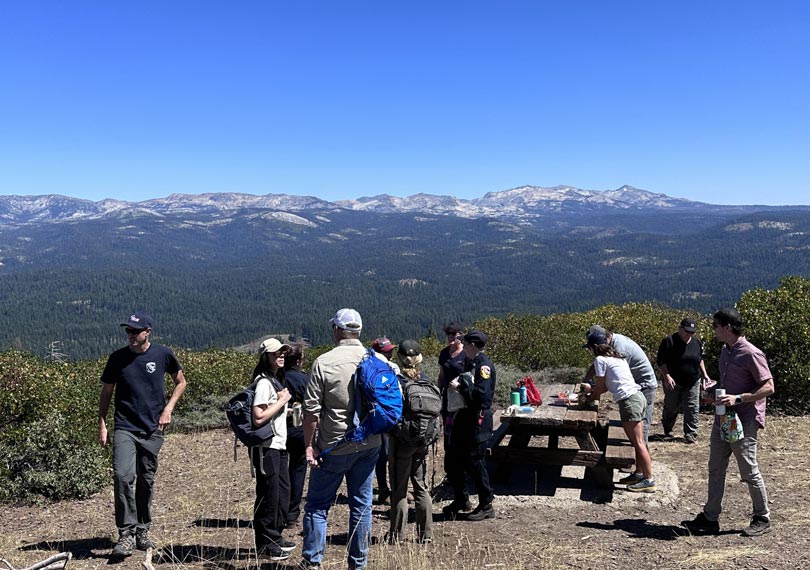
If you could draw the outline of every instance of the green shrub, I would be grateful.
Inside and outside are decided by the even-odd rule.
[[[796,276],[782,278],[779,287],[773,290],[753,289],[743,294],[737,307],[743,317],[744,333],[749,340],[766,354],[775,382],[776,391],[770,402],[777,408],[785,412],[798,414],[810,412],[810,402],[807,395],[810,391],[810,298],[810,279]]]

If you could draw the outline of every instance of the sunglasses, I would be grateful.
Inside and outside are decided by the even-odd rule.
[[[133,335],[137,335],[147,329],[137,329],[129,327],[126,327],[125,330],[126,334]]]

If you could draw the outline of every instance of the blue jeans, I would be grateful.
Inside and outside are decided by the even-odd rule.
[[[371,536],[373,480],[380,447],[378,446],[359,452],[340,455],[330,454],[325,457],[319,469],[311,469],[303,522],[304,535],[302,556],[311,563],[321,565],[326,545],[327,519],[329,510],[335,500],[339,488],[345,475],[350,512],[348,535],[349,539],[348,566],[350,570],[366,568],[369,540]]]

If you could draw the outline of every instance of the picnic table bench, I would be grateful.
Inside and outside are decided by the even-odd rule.
[[[509,415],[503,411],[496,415],[496,423],[501,423],[495,430],[488,449],[489,456],[499,464],[496,478],[508,480],[511,475],[511,465],[577,465],[586,467],[586,473],[598,486],[612,487],[614,469],[630,467],[634,462],[634,451],[626,437],[616,411],[600,415],[597,403],[584,407],[578,404],[552,405],[558,393],[570,393],[575,386],[566,384],[542,384],[538,387],[542,397],[542,404],[534,409],[531,414]],[[530,445],[534,436],[547,436],[547,447]],[[560,447],[560,437],[570,437],[576,441],[577,447]],[[507,445],[500,445],[507,435],[509,440]]]

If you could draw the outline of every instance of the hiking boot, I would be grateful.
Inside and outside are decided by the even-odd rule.
[[[694,535],[716,535],[720,533],[719,521],[712,521],[706,518],[705,514],[701,512],[692,520],[682,521],[681,525],[687,529]]]
[[[150,548],[157,549],[157,547],[155,543],[152,539],[147,529],[141,529],[136,532],[135,536],[136,542],[136,548],[139,550],[146,550]]]
[[[131,555],[136,544],[136,537],[132,534],[128,533],[126,534],[122,534],[112,551],[112,557],[126,557]]]
[[[619,484],[628,485],[640,482],[644,478],[642,473],[632,473],[627,476],[623,478],[618,481]]]
[[[491,504],[483,507],[479,505],[474,511],[467,516],[467,520],[472,521],[481,521],[487,519],[496,518],[496,513],[494,509]]]
[[[453,517],[458,516],[459,512],[472,510],[472,506],[469,500],[462,502],[454,500],[451,503],[443,507],[442,511],[444,515],[449,517]]]
[[[770,532],[770,523],[769,519],[763,516],[755,515],[752,519],[750,525],[742,531],[742,536],[752,537],[759,536],[764,534]]]
[[[631,492],[640,493],[652,493],[656,491],[655,479],[643,479],[635,483],[627,485],[626,490]]]

